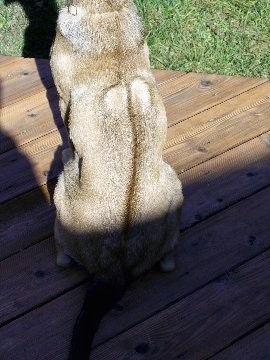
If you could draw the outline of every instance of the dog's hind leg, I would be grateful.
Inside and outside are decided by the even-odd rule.
[[[175,252],[175,245],[178,243],[180,235],[180,223],[182,208],[183,196],[176,193],[171,202],[166,223],[167,229],[167,250],[162,258],[159,263],[161,271],[165,272],[169,272],[175,270],[175,266],[176,267],[174,254]]]
[[[69,160],[73,158],[73,150],[72,152],[71,148],[67,148],[63,150],[62,153],[62,161],[63,165],[67,164]]]
[[[161,260],[159,264],[160,266],[160,270],[164,272],[169,272],[174,271],[176,266],[174,256],[174,252],[173,252],[166,254]]]
[[[66,254],[61,246],[56,245],[57,251],[57,257],[56,262],[58,266],[66,268],[72,266],[74,262],[72,258]]]
[[[54,226],[54,231],[55,241],[57,253],[56,262],[58,266],[66,268],[72,266],[74,262],[72,258],[68,255],[65,253],[64,248],[60,241],[59,226],[58,219],[56,218]]]

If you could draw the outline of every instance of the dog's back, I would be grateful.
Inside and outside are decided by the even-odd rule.
[[[99,9],[104,5],[102,13],[87,13],[87,7],[76,6],[76,10],[64,9],[59,17],[58,32],[52,55],[52,67],[61,100],[62,115],[66,120],[71,141],[75,151],[64,167],[64,171],[60,176],[55,192],[55,203],[57,211],[57,217],[55,230],[56,240],[64,249],[65,253],[77,259],[92,273],[108,273],[120,276],[126,271],[134,277],[148,269],[172,251],[179,234],[179,213],[183,198],[180,182],[174,172],[162,159],[162,150],[165,142],[167,123],[165,111],[153,77],[150,71],[147,46],[144,42],[142,25],[131,1],[126,1],[122,8],[118,2],[119,10],[113,10],[110,1],[100,1]],[[62,68],[63,61],[69,65]]]
[[[158,261],[163,270],[170,271],[174,269],[173,251],[180,232],[180,211],[183,199],[180,181],[174,171],[162,159],[162,150],[165,142],[167,123],[165,111],[150,69],[147,45],[144,41],[142,25],[131,0],[79,0],[76,4],[62,10],[59,17],[57,35],[53,48],[51,63],[54,77],[60,98],[61,113],[68,131],[71,148],[63,152],[64,170],[59,177],[54,196],[57,213],[55,224],[55,239],[58,252],[57,263],[62,266],[69,266],[72,257],[86,267],[89,272],[97,275],[94,281],[89,284],[83,306],[74,326],[69,360],[88,360],[91,343],[102,317],[121,297],[129,281],[149,269]]]

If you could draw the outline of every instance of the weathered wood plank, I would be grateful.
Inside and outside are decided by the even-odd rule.
[[[76,268],[70,269],[63,269],[57,266],[55,262],[56,256],[56,251],[53,238],[49,238],[7,259],[0,262],[1,282],[0,326],[7,321],[30,309],[48,301],[53,297],[57,297],[64,291],[65,291],[89,277],[88,273],[84,270]],[[16,263],[16,268],[13,267]]]
[[[37,309],[5,326],[0,329],[0,356],[6,360],[18,360],[22,358],[25,360],[63,360],[68,358],[68,351],[71,339],[72,324],[74,320],[75,313],[79,312],[81,304],[81,300],[84,295],[86,286],[77,288],[71,292],[63,295],[50,303]]]
[[[55,207],[50,203],[55,185],[55,180],[39,188],[37,188],[24,194],[1,205],[0,212],[0,216],[1,220],[0,225],[0,246],[1,250],[0,255],[0,261],[52,235],[55,216]]]
[[[9,56],[0,55],[0,66],[13,63],[13,62],[21,60],[21,57]]]
[[[2,171],[0,174],[0,203],[8,200],[34,188],[45,184],[50,180],[56,177],[62,168],[61,156],[62,150],[62,138],[67,139],[64,135],[65,129],[61,127],[60,132],[56,131],[53,132],[43,138],[39,138],[35,141],[28,143],[17,149],[16,148],[0,155],[0,162]],[[64,143],[63,147],[67,147],[67,143]]]
[[[44,59],[34,59],[27,58],[14,62],[5,66],[0,67],[0,77],[1,81],[0,86],[0,90],[1,108],[12,104],[36,93],[44,90],[54,85],[50,69],[48,65],[48,60]]]
[[[204,112],[189,118],[188,121],[181,122],[172,127],[168,128],[165,149],[175,146],[182,141],[190,137],[203,132],[208,129],[212,129],[214,131],[216,126],[221,122],[225,122],[254,108],[259,105],[269,103],[270,81],[240,94],[211,108]],[[254,118],[259,117],[260,113],[254,111]]]
[[[203,74],[189,73],[179,78],[171,81],[160,88],[160,92],[165,102],[165,106],[168,117],[168,125],[172,126],[184,120],[215,106],[220,103],[228,100],[264,83],[267,83],[267,79],[255,78],[231,77],[212,74]]]
[[[165,158],[176,170],[179,173],[184,171],[218,155],[266,132],[270,130],[270,124],[269,120],[270,114],[270,98],[267,94],[270,90],[270,82],[227,102],[221,104],[215,108],[210,109],[195,117],[191,118],[169,130],[166,148],[164,152]]]
[[[56,91],[54,87],[45,92],[40,92],[23,100],[9,106],[3,108],[0,113],[0,154],[15,147],[18,147],[45,135],[63,126],[58,105],[58,99]]]
[[[182,218],[182,229],[189,227],[238,201],[267,186],[270,185],[270,134],[268,133],[260,137],[254,139],[197,166],[190,169],[179,175],[182,183],[185,200],[183,205]]]
[[[188,351],[186,359],[195,359],[193,351],[203,351],[205,344],[209,343],[205,351],[209,355],[225,346],[243,331],[258,325],[258,321],[263,321],[267,312],[267,303],[261,303],[269,289],[266,262],[269,267],[269,256],[263,255],[254,262],[250,262],[243,271],[229,273],[217,282],[211,284],[189,296],[188,295],[230,269],[259,254],[270,247],[268,232],[268,225],[270,221],[270,213],[268,209],[268,199],[270,195],[270,188],[266,189],[219,214],[193,227],[184,233],[177,249],[177,270],[170,274],[150,273],[141,280],[134,283],[121,302],[121,306],[105,317],[95,340],[96,345],[156,313],[170,303],[187,296],[187,298],[180,301],[175,311],[175,306],[168,309],[171,322],[174,317],[181,324],[179,329],[171,328],[183,337],[183,342],[170,334],[168,339],[175,338],[176,340],[172,347],[175,355],[182,350]],[[25,359],[35,359],[35,355],[39,354],[39,359],[65,358],[73,322],[78,312],[86,286],[82,286],[14,321],[0,329],[0,352],[10,359],[9,354],[25,354]],[[17,271],[20,284],[33,284],[33,272],[45,271],[44,280],[34,286],[42,304],[44,298],[52,297],[55,292],[64,291],[63,282],[71,287],[75,285],[73,281],[63,280],[54,264],[54,252],[46,250],[50,248],[48,240],[36,245],[37,253],[31,248],[2,262],[1,274],[9,274],[10,263],[19,263],[17,256],[28,259],[27,264]],[[163,330],[161,337],[166,336],[166,324],[162,319],[167,319],[163,312],[134,328],[133,340],[129,336],[130,332],[118,338],[104,347],[112,346],[114,356],[122,356],[123,345],[127,340],[129,352],[134,355],[133,349],[142,341],[137,337],[143,334],[145,323],[149,334],[153,329],[152,322],[158,322]],[[13,317],[30,309],[33,305],[38,306],[37,295],[32,303],[33,286],[23,287],[23,295],[26,300],[16,308],[15,304],[19,295],[15,287],[9,291],[1,291],[1,305],[3,310]],[[220,330],[215,325],[224,327],[224,341],[208,341],[209,330],[212,337]],[[244,310],[251,309],[245,319],[245,323],[241,322]],[[104,350],[98,350],[96,354],[97,358],[102,358]],[[235,331],[230,330],[238,323],[243,325]],[[16,268],[9,275],[16,280]],[[2,279],[1,284],[8,283],[8,279]],[[253,300],[247,295],[255,293]],[[178,313],[185,317],[180,321]],[[194,332],[198,331],[198,336],[193,337]],[[203,325],[207,318],[207,326]],[[158,350],[161,345],[157,342]],[[63,341],[59,342],[59,335]],[[246,306],[239,302],[245,302]],[[38,255],[43,253],[47,256]],[[48,352],[43,350],[49,348]]]
[[[185,73],[180,71],[172,71],[155,69],[151,69],[151,71],[155,78],[158,85],[161,86],[162,84],[162,86],[168,83],[173,80],[182,76],[186,74]]]
[[[206,359],[238,337],[269,319],[270,311],[270,305],[269,301],[270,293],[269,281],[270,251],[268,251],[213,282],[197,292],[115,338],[93,351],[90,358],[95,360],[134,359],[141,353],[140,348],[147,348],[146,356],[155,360],[167,358],[172,359],[179,358],[187,360]]]
[[[270,325],[269,323],[262,327],[258,330],[250,334],[242,339],[219,354],[210,359],[213,360],[226,360],[231,359],[256,360],[254,359],[261,360],[265,360],[270,359]]]

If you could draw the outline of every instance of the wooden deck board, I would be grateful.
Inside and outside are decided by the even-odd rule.
[[[147,349],[148,357],[162,360],[165,358],[206,359],[221,348],[227,345],[236,337],[250,330],[262,322],[268,320],[270,307],[269,302],[270,292],[268,271],[270,264],[270,251],[264,253],[225,276],[217,279],[189,297],[179,301],[174,305],[111,340],[94,350],[90,359],[100,360],[119,359],[136,359],[136,353],[141,353],[140,346]]]
[[[21,61],[21,57],[9,56],[2,56],[1,54],[0,59],[0,67],[2,67],[4,65],[10,64],[16,61]]]
[[[167,93],[163,88],[160,90],[161,94],[164,98],[168,117],[168,126],[170,127],[188,118],[215,106],[220,103],[228,100],[266,82],[266,79],[257,79],[236,77],[220,76],[213,74],[208,75],[189,73],[167,84],[169,89]]]
[[[239,359],[252,360],[256,359],[261,360],[266,360],[270,358],[270,348],[269,344],[270,334],[270,323],[268,323],[261,327],[256,331],[253,332],[239,341],[235,345],[230,346],[219,354],[213,357],[212,360],[218,360]]]
[[[178,266],[176,271],[170,274],[160,274],[152,272],[134,284],[121,302],[122,311],[114,311],[105,317],[94,343],[99,344],[151,316],[171,303],[183,298],[187,298],[213,280],[223,275],[225,279],[230,269],[236,267],[270,248],[268,232],[270,217],[266,200],[270,195],[270,187],[230,208],[185,232],[177,249]],[[3,278],[6,284],[3,293],[7,293],[1,304],[7,313],[13,318],[30,309],[40,307],[40,313],[43,320],[39,319],[40,329],[33,332],[33,323],[36,317],[36,312],[31,312],[6,326],[0,330],[0,349],[5,346],[8,337],[10,337],[10,351],[14,348],[18,353],[27,347],[29,359],[33,356],[30,350],[35,337],[41,338],[38,347],[40,353],[45,345],[54,334],[59,334],[63,330],[67,334],[63,324],[68,325],[69,332],[72,327],[70,317],[72,312],[74,319],[78,310],[78,288],[66,293],[63,300],[58,298],[47,305],[41,306],[45,299],[49,298],[53,299],[61,292],[65,293],[86,278],[83,273],[80,278],[79,271],[69,269],[64,271],[58,268],[55,263],[52,240],[46,240],[4,261],[0,270],[8,278]],[[47,323],[51,313],[62,313],[61,317],[54,318],[54,327],[49,331],[51,325]],[[20,258],[27,259],[16,270],[10,269],[7,263],[11,264],[18,263]],[[63,343],[59,342],[54,354],[64,352]],[[21,283],[20,288],[11,286],[10,276],[15,278],[14,283]],[[20,341],[16,349],[18,339],[21,335],[20,328],[24,328],[24,339]],[[269,315],[270,307],[267,303],[263,306],[265,313]],[[39,359],[47,359],[47,354],[42,354]],[[80,294],[84,294],[85,286],[81,286]],[[225,297],[223,306],[229,305]],[[31,260],[37,256],[31,267]],[[179,324],[179,331],[182,331],[182,324]],[[240,218],[238,222],[234,221],[236,217]],[[0,322],[8,320],[4,317]],[[36,273],[44,274],[38,277]],[[204,298],[206,304],[209,298]],[[196,306],[192,302],[189,306]],[[37,352],[37,347],[32,349]]]
[[[262,137],[258,137],[226,152],[195,167],[194,167],[179,175],[182,181],[185,195],[189,200],[184,203],[182,217],[182,229],[189,227],[202,220],[216,213],[262,189],[269,186],[270,172],[270,149],[268,145]]]
[[[257,354],[268,355],[269,348],[267,340],[270,328],[264,325],[270,320],[269,289],[266,282],[269,277],[269,241],[270,153],[270,83],[265,79],[257,79],[153,70],[168,114],[168,136],[164,153],[167,160],[177,171],[182,181],[185,198],[183,213],[182,238],[177,250],[178,269],[172,274],[162,274],[152,271],[141,280],[134,283],[118,307],[105,317],[95,340],[96,349],[92,357],[96,359],[168,359],[201,360],[215,355],[214,359],[250,360],[258,342],[261,347]],[[55,250],[52,235],[53,231],[54,207],[49,203],[61,165],[60,159],[62,143],[66,146],[66,133],[61,121],[48,61],[0,56],[0,189],[1,215],[0,232],[0,300],[0,359],[66,359],[72,326],[83,298],[87,273],[81,269],[60,270],[55,263]],[[250,353],[245,350],[248,343]]]
[[[24,61],[16,61],[0,67],[0,77],[1,99],[1,107],[4,107],[14,103],[45,89],[53,86],[53,81],[47,60],[39,59],[24,59]]]
[[[247,93],[237,99],[237,109],[231,102],[223,103],[216,109],[211,109],[197,116],[190,121],[186,121],[178,125],[173,133],[169,132],[169,138],[166,145],[165,156],[166,160],[179,172],[184,171],[226,151],[235,147],[266,132],[270,130],[270,99],[259,91],[259,96],[255,93],[251,92],[251,98]],[[264,94],[270,92],[270,84],[266,83],[264,90]],[[241,109],[242,100],[245,106]],[[185,157],[179,155],[185,152]],[[254,94],[254,101],[252,96]]]
[[[257,117],[259,118],[261,113],[255,109],[256,107],[265,104],[269,106],[270,83],[268,82],[240,94],[228,100],[222,102],[216,106],[209,108],[205,111],[197,115],[191,117],[186,121],[180,122],[176,125],[168,129],[167,139],[165,148],[170,148],[176,146],[183,141],[188,139],[201,133],[208,129],[214,133],[217,126],[228,121],[232,121],[242,115],[249,111],[253,110],[254,118],[258,121]]]
[[[0,153],[10,150],[16,146],[21,146],[46,135],[54,131],[63,126],[58,105],[57,93],[55,88],[50,88],[47,92],[43,91],[35,94],[20,101],[3,108],[0,114],[0,126],[1,130],[0,139]],[[50,105],[48,107],[48,101]]]
[[[53,226],[55,214],[54,207],[48,203],[50,196],[46,185],[39,188],[36,188],[1,205],[0,240],[1,251],[0,254],[0,261],[42,240],[43,240],[52,235],[53,231]],[[48,184],[54,188],[55,182],[52,184]]]
[[[48,301],[71,288],[75,285],[79,284],[88,277],[87,272],[79,269],[61,269],[56,265],[55,258],[55,248],[53,238],[48,238],[23,251],[16,254],[2,261],[0,267],[2,275],[1,296],[1,307],[5,308],[5,313],[2,313],[0,319],[0,326],[4,323],[8,322],[12,319]],[[17,263],[16,270],[12,266]]]

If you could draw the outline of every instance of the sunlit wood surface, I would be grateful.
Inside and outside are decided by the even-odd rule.
[[[133,285],[116,308],[105,317],[96,336],[91,359],[102,360],[180,359],[185,360],[263,360],[270,359],[270,113],[270,84],[268,79],[233,77],[153,70],[164,100],[168,117],[168,133],[164,156],[177,172],[182,182],[185,198],[182,220],[182,237],[177,248],[177,270],[170,274],[163,274],[153,270]],[[59,112],[57,95],[52,79],[48,61],[2,56],[0,60],[0,202],[0,360],[66,360],[72,327],[81,305],[87,284],[87,272],[77,268],[62,270],[55,263],[56,252],[53,237],[54,206],[50,204],[57,176],[61,170],[61,151],[68,143]]]

